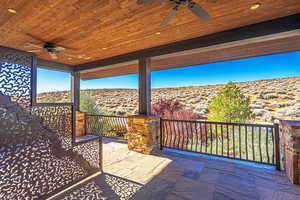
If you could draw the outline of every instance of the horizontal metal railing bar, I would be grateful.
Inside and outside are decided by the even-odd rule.
[[[37,107],[44,106],[42,107],[53,106],[73,106],[73,103],[36,103],[31,107]]]
[[[108,117],[121,118],[129,118],[126,116],[121,116],[107,115],[101,115],[87,114],[87,116],[96,117]]]
[[[194,153],[207,155],[219,157],[224,158],[232,159],[242,161],[252,162],[254,163],[263,164],[271,166],[276,166],[276,164],[275,163],[259,162],[261,161],[250,160],[234,157],[226,156],[215,154],[208,153],[202,152],[193,151],[189,150],[184,150],[179,148],[175,148],[166,146],[163,146],[166,148],[178,150],[183,151]]]
[[[197,123],[201,123],[214,124],[234,126],[247,126],[252,127],[250,126],[259,127],[273,128],[274,126],[274,124],[267,124],[245,123],[241,123],[225,122],[210,121],[200,120],[185,120],[169,119],[161,119],[164,121],[169,121],[180,122]]]
[[[92,141],[99,141],[99,143],[101,138],[99,138],[104,136],[101,136],[97,135],[98,137],[86,139],[82,141],[75,141],[77,140],[74,141],[73,146],[77,146],[85,143],[90,143]]]
[[[46,117],[50,116],[48,117],[55,116],[66,116],[67,114],[71,114],[71,112],[64,112],[63,114],[55,115],[48,115],[50,114],[46,115],[43,115],[43,117],[45,117],[48,116]],[[31,113],[34,114],[36,113]]]

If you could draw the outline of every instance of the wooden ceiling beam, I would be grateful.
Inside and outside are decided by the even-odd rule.
[[[145,49],[137,51],[100,60],[78,65],[74,70],[77,71],[87,70],[104,67],[108,65],[113,65],[124,62],[128,62],[134,60],[136,60],[142,57],[151,57],[163,55],[188,50],[216,45],[226,43],[248,39],[258,37],[300,29],[300,14],[298,14],[289,16],[246,26],[208,35],[195,38],[172,43],[155,47]]]
[[[42,68],[48,69],[51,70],[66,72],[72,72],[74,71],[74,67],[71,66],[71,65],[55,62],[42,59],[39,59],[38,57],[37,62],[37,67]]]
[[[300,51],[300,30],[296,30],[277,34],[273,34],[268,36],[257,38],[257,40],[242,40],[238,45],[235,43],[228,43],[219,46],[217,45],[206,48],[197,49],[160,56],[151,58],[151,71],[163,70],[168,69],[184,67],[193,66],[217,62],[221,62],[239,59],[243,59],[253,57],[263,56],[294,51]],[[82,71],[80,72],[82,80],[87,80],[108,77],[118,76],[138,73],[138,62],[128,62],[126,63],[121,63],[118,65],[113,65],[92,70]]]
[[[60,63],[46,60],[38,58],[37,57],[37,61],[36,66],[40,68],[43,68],[53,70],[65,72],[73,72],[75,68],[70,65]],[[6,49],[6,51],[12,50],[16,52],[19,52],[23,54],[31,55],[36,56],[34,53],[30,52],[28,52],[11,48],[2,46],[0,46],[2,49]]]

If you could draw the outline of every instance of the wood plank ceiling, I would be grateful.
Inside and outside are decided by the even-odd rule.
[[[0,45],[23,50],[31,50],[23,45],[27,42],[40,43],[29,35],[70,48],[65,52],[76,55],[84,55],[90,59],[83,59],[73,58],[70,60],[60,55],[59,59],[54,61],[67,64],[76,65],[127,53],[147,48],[210,34],[243,26],[295,14],[300,13],[300,4],[299,0],[260,0],[261,8],[251,11],[250,6],[258,1],[256,0],[194,0],[211,14],[212,18],[209,22],[202,22],[186,9],[181,9],[169,25],[163,28],[160,27],[160,22],[167,13],[174,5],[173,3],[163,3],[144,5],[137,5],[135,0],[90,0],[86,1],[80,0],[2,0],[0,6]],[[47,53],[37,53],[38,57],[48,60],[52,60]],[[10,8],[16,10],[16,13],[11,13],[7,11]]]

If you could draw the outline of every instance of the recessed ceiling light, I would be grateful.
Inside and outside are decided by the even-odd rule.
[[[102,50],[106,50],[108,48],[104,47],[103,46]]]
[[[261,3],[254,3],[256,4],[252,4],[250,8],[252,10],[254,10],[260,7],[261,5]]]
[[[159,32],[154,33],[157,35],[158,35],[162,34]]]
[[[16,14],[18,12],[16,10],[9,8],[7,11],[11,13]]]

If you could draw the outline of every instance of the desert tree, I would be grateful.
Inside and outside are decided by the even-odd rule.
[[[226,84],[212,100],[209,105],[209,111],[208,120],[212,121],[233,122],[245,122],[250,119],[254,116],[252,111],[249,105],[250,101],[249,97],[244,96],[241,91],[234,82],[230,82]]]

